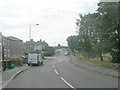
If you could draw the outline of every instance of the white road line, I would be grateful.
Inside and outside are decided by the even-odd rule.
[[[77,90],[63,78],[61,77],[62,80],[70,87],[74,90]],[[58,74],[59,74],[56,69],[54,69],[55,73]],[[55,66],[53,64],[53,68],[55,68]]]
[[[76,90],[73,86],[68,83],[65,79],[61,77],[61,78],[67,85]]]
[[[55,68],[54,71],[57,73],[55,74],[59,74]]]

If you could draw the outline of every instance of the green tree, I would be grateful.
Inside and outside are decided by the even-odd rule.
[[[53,56],[55,53],[55,49],[52,47],[47,47],[45,52],[44,56]]]
[[[73,37],[71,36],[67,39],[69,47],[73,50],[74,49],[76,49],[80,51],[84,51],[84,52],[88,53],[89,56],[91,52],[94,56],[99,55],[100,59],[103,61],[102,53],[110,53],[112,56],[112,62],[116,63],[120,63],[120,30],[120,19],[117,17],[120,17],[119,11],[120,9],[120,3],[116,2],[100,2],[102,3],[98,3],[98,8],[96,12],[91,14],[89,13],[85,15],[80,14],[79,17],[81,18],[77,19],[76,18],[77,22],[76,23],[78,31],[78,36],[77,36]],[[78,38],[76,39],[75,37],[76,37]]]
[[[106,47],[111,54],[112,56],[112,62],[114,62],[119,63],[120,61],[118,57],[120,57],[119,52],[119,50],[118,43],[120,39],[119,38],[119,32],[118,23],[119,25],[118,16],[119,18],[118,14],[119,16],[118,11],[118,7],[119,3],[115,2],[109,2],[105,3],[99,3],[98,6],[99,6],[98,10],[97,10],[100,16],[99,18],[101,25],[102,31],[101,29],[103,39],[102,37],[102,39],[106,45]]]
[[[91,53],[95,54],[99,54],[101,60],[103,61],[102,52],[103,52],[103,48],[101,44],[102,44],[101,41],[101,36],[100,38],[101,33],[100,31],[101,29],[99,27],[99,22],[98,24],[97,20],[99,16],[99,14],[97,13],[90,14],[89,12],[89,14],[82,16],[84,15],[80,15],[80,19],[77,19],[77,23],[76,23],[79,30],[79,43],[80,51],[82,50],[86,52],[87,54],[88,52],[88,56],[91,56]],[[96,46],[99,45],[99,47]]]
[[[72,51],[77,50],[78,50],[78,37],[74,35],[72,36],[71,36],[67,38],[67,42],[69,47]]]
[[[98,6],[99,6],[97,12],[95,13],[84,15],[84,16],[80,14],[80,19],[77,19],[77,23],[76,24],[78,28],[79,32],[79,42],[80,40],[79,48],[80,46],[82,51],[82,49],[87,52],[91,52],[91,51],[99,55],[101,60],[103,60],[102,53],[105,53],[110,52],[112,56],[112,62],[120,62],[120,60],[118,58],[120,57],[119,54],[120,51],[118,46],[119,38],[119,30],[118,25],[119,23],[118,18],[119,16],[118,11],[118,7],[119,3],[115,2],[109,3],[110,2],[107,2],[103,3],[99,3]],[[88,47],[89,49],[86,48]]]
[[[60,43],[59,45],[58,43],[58,47],[61,47]]]

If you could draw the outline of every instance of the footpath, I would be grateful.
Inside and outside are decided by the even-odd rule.
[[[118,78],[119,77],[120,79],[120,74],[118,70],[114,70],[106,68],[99,66],[98,66],[94,64],[83,62],[82,62],[76,57],[72,55],[70,55],[71,59],[70,60],[71,63],[77,67],[81,68],[95,72],[106,75]],[[118,73],[119,73],[119,74],[118,75]]]
[[[30,68],[31,67],[26,64],[22,65],[24,66],[19,66],[12,69],[8,69],[2,72],[2,88],[5,88],[11,80],[12,80],[18,75],[26,70]],[[1,73],[1,72],[0,71],[0,73]]]
[[[2,74],[0,70],[0,90],[2,89]]]

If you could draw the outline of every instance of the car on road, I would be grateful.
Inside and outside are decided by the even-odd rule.
[[[69,52],[65,52],[65,56],[69,55]]]

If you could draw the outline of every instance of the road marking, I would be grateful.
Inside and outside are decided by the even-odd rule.
[[[55,68],[54,71],[57,73],[55,74],[59,74]]]
[[[74,90],[78,90],[76,89],[63,78],[61,77],[62,80],[70,87]],[[59,75],[59,74],[56,69],[54,69],[55,73]],[[54,64],[53,67],[54,68],[55,68]]]
[[[76,90],[73,86],[68,83],[65,79],[61,77],[62,80],[69,86],[73,89]]]

